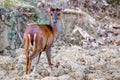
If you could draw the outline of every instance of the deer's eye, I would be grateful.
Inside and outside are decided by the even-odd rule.
[[[60,16],[60,13],[58,13],[58,16]]]
[[[54,14],[51,13],[50,15],[52,16]]]

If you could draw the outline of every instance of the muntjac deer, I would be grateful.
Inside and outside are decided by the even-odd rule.
[[[50,19],[51,23],[50,25],[46,24],[47,25],[43,24],[45,25],[41,24],[32,24],[28,26],[24,33],[24,46],[26,57],[26,74],[29,74],[31,70],[31,61],[37,56],[38,56],[37,65],[38,63],[42,52],[45,51],[46,53],[47,58],[49,66],[51,67],[52,63],[51,62],[51,47],[53,43],[54,39],[56,39],[58,30],[57,29],[57,23],[60,19],[61,9],[55,8],[56,9],[51,8],[50,11]],[[30,54],[30,50],[32,47],[32,51]]]

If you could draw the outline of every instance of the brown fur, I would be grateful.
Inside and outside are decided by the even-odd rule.
[[[52,27],[51,25],[43,25],[35,24],[29,25],[25,31],[24,36],[24,46],[26,57],[26,74],[29,74],[30,72],[31,63],[32,59],[33,59],[37,56],[39,55],[37,62],[37,64],[38,64],[40,57],[41,54],[44,50],[46,53],[49,65],[50,66],[52,65],[51,60],[51,55],[50,50],[51,52],[51,46],[53,43],[53,42],[57,35],[57,29],[56,24],[53,23]],[[30,52],[30,47],[32,44],[33,48],[31,55]]]
[[[51,65],[51,61],[49,57],[50,57],[50,52],[47,50],[50,50],[52,44],[54,40],[54,36],[53,31],[50,25],[42,25],[35,24],[28,26],[28,28],[26,30],[24,34],[24,39],[25,43],[24,41],[24,47],[26,51],[25,50],[26,56],[26,70],[27,68],[26,73],[30,73],[30,70],[31,60],[39,54],[40,57],[42,51],[46,51],[46,52],[48,59],[49,65]],[[34,48],[32,54],[29,54],[29,48],[30,44],[29,46],[30,42],[33,46],[33,42],[36,42],[35,43],[35,47]],[[36,37],[35,41],[34,40],[34,35],[36,32]],[[29,40],[28,35],[29,33],[30,35],[31,40]]]

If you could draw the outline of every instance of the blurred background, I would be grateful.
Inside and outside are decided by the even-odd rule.
[[[1,59],[0,68],[1,72],[0,76],[0,80],[7,80],[11,77],[11,80],[26,80],[26,76],[23,75],[25,71],[25,61],[23,45],[23,34],[27,26],[27,25],[35,23],[40,24],[50,24],[49,15],[49,9],[50,7],[63,9],[62,10],[61,19],[61,27],[62,31],[59,36],[57,40],[57,41],[54,42],[52,51],[53,55],[53,61],[55,64],[59,63],[60,63],[60,64],[60,68],[55,68],[52,73],[48,73],[46,69],[42,68],[39,68],[37,73],[32,76],[31,80],[41,80],[41,79],[45,80],[50,78],[43,79],[47,76],[48,76],[52,75],[51,79],[56,80],[53,77],[57,77],[58,80],[120,80],[120,53],[120,17],[120,0],[0,0],[0,61]],[[76,67],[72,67],[73,62],[78,67],[80,68],[80,71],[76,71]],[[38,66],[46,67],[45,66],[44,57],[42,57],[43,62]],[[61,75],[66,75],[64,74],[68,74],[67,76],[61,77]],[[12,75],[13,73],[14,77],[12,79]],[[5,75],[9,75],[6,78]],[[62,56],[66,56],[62,58],[61,59]],[[81,67],[82,65],[82,69],[81,71]],[[73,59],[73,61],[70,60]],[[37,76],[37,78],[34,77]],[[72,52],[73,54],[70,53]],[[45,69],[43,70],[40,69]]]

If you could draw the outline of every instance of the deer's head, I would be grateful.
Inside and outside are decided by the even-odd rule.
[[[60,20],[61,14],[61,9],[57,8],[51,8],[50,11],[50,17],[51,23],[56,23]]]

